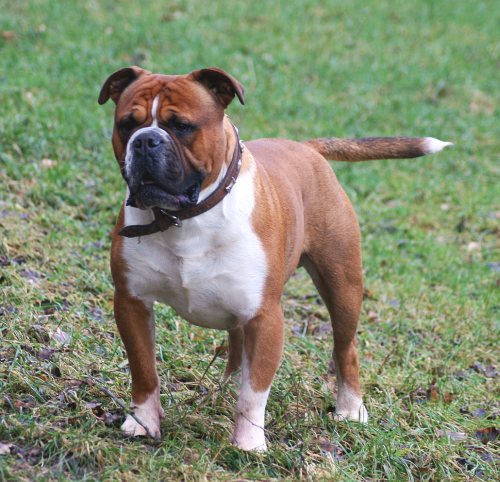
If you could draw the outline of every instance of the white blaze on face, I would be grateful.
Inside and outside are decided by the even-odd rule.
[[[157,95],[154,99],[152,105],[151,113],[152,117],[152,122],[151,127],[158,127],[157,111],[158,109],[159,99],[159,95]]]
[[[162,129],[158,128],[158,118],[159,94],[153,100],[151,110],[152,122],[150,126],[139,129],[133,133],[133,134],[127,142],[125,160],[125,174],[130,177],[130,168],[133,158],[133,154],[131,146],[135,139],[141,134],[149,130],[153,130],[158,133],[163,137],[165,141],[170,141],[170,137],[168,133]]]

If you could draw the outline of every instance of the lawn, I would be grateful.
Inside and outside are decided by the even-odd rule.
[[[1,0],[0,13],[0,480],[444,480],[494,479],[498,477],[498,325],[500,306],[499,201],[499,11],[497,1],[314,0],[207,2],[199,0],[110,1]],[[326,311],[305,273],[299,270],[286,287],[283,305],[287,322],[285,355],[271,392],[267,415],[269,450],[266,454],[244,453],[229,444],[236,393],[236,384],[218,385],[225,363],[225,333],[192,327],[165,306],[157,306],[157,350],[164,418],[161,441],[124,439],[119,429],[130,394],[128,364],[112,318],[112,286],[108,267],[110,235],[125,190],[111,150],[112,105],[97,106],[100,84],[113,70],[133,64],[158,72],[183,73],[205,66],[221,66],[245,84],[247,105],[232,105],[229,111],[244,140],[270,135],[299,139],[324,136],[423,135],[454,142],[456,146],[430,158],[332,165],[357,210],[363,235],[365,296],[358,338],[365,401],[371,417],[369,425],[334,421],[333,380],[328,370],[332,344]]]

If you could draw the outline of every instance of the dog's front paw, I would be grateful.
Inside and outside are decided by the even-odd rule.
[[[137,417],[141,422],[140,424],[132,415],[128,415],[125,421],[122,425],[121,428],[125,435],[134,437],[147,435],[156,438],[160,438],[160,432],[159,423],[152,423],[150,420],[149,423],[143,421],[141,417]]]
[[[139,436],[149,436],[155,438],[160,438],[160,419],[165,415],[158,401],[149,399],[145,403],[137,405],[134,411],[134,416],[128,415],[121,427],[122,430],[126,435],[134,437]]]
[[[259,426],[248,419],[240,416],[236,421],[236,425],[231,442],[240,449],[247,451],[256,451],[263,452],[267,450],[264,428]]]

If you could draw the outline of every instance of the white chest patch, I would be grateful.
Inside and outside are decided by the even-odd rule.
[[[129,292],[147,301],[161,301],[173,307],[179,315],[192,323],[210,328],[227,329],[250,320],[261,306],[267,271],[267,260],[261,241],[253,230],[252,215],[255,203],[255,192],[254,187],[255,165],[240,175],[230,194],[212,209],[192,219],[184,220],[181,228],[172,227],[164,232],[137,238],[123,240],[124,258],[129,268],[127,275]],[[125,207],[125,225],[150,223],[153,219],[152,212]]]

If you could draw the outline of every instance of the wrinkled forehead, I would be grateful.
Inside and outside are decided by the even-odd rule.
[[[158,101],[159,110],[171,109],[174,112],[188,112],[213,110],[215,105],[214,99],[204,86],[185,75],[145,75],[129,86],[123,93],[117,106],[116,113],[117,117],[136,109],[140,106],[148,108],[156,97]]]

